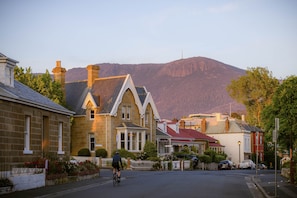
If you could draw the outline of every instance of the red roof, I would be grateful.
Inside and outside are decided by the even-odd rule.
[[[209,142],[209,146],[218,147],[224,147],[218,143],[217,144],[218,140],[200,132],[192,129],[179,129],[179,133],[178,133],[171,128],[169,127],[167,127],[167,132],[172,138],[176,140],[176,139],[181,140],[188,140],[192,141],[196,140],[200,140]]]

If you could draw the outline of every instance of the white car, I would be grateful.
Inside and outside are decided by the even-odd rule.
[[[239,164],[239,168],[242,169],[246,169],[250,168],[251,169],[255,169],[256,165],[255,164],[252,160],[244,160]]]

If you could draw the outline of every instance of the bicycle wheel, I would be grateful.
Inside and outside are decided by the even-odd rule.
[[[117,175],[115,174],[113,174],[113,185],[114,187],[117,183]]]

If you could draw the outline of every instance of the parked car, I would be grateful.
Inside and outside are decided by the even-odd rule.
[[[226,169],[230,170],[234,168],[234,165],[232,161],[228,160],[223,160],[219,162],[218,167],[219,170]]]
[[[267,169],[267,166],[265,164],[261,163],[259,164],[258,165],[258,169]]]
[[[256,165],[252,160],[244,160],[239,164],[239,168],[242,169],[249,169],[247,168],[251,169],[255,169]]]

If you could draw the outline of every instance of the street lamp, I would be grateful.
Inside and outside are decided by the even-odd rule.
[[[240,147],[241,141],[238,141],[239,149],[239,165],[241,160],[240,159]]]

